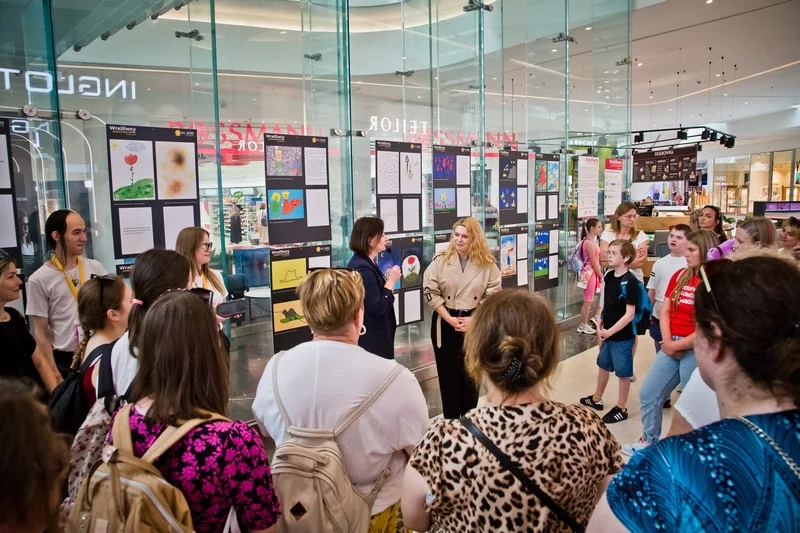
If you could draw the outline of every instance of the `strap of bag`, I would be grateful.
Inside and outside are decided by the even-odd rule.
[[[764,430],[751,421],[741,416],[733,417],[733,418],[747,426],[752,431],[767,443],[768,443],[773,450],[785,463],[800,480],[800,467]]]
[[[459,419],[462,425],[498,459],[504,469],[508,470],[513,476],[519,480],[528,492],[534,495],[555,514],[558,519],[576,533],[583,533],[585,530],[569,514],[566,510],[557,503],[547,494],[511,460],[511,458],[499,449],[468,417],[464,416]]]
[[[274,355],[275,361],[273,367],[272,375],[273,389],[277,405],[278,405],[281,417],[287,430],[293,426],[293,424],[289,416],[281,399],[279,391],[277,376],[279,362],[285,351],[281,351]]]
[[[230,419],[218,414],[202,411],[210,417],[204,419],[198,418],[189,420],[183,423],[179,426],[169,426],[158,438],[142,457],[142,460],[152,464],[163,454],[195,428],[206,423],[214,421],[225,421]]]

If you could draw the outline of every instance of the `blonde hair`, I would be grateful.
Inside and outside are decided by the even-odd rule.
[[[187,227],[179,232],[176,242],[176,251],[185,257],[190,260],[192,276],[204,276],[207,281],[220,293],[224,293],[225,289],[220,279],[216,275],[211,273],[208,263],[198,267],[195,257],[195,252],[203,242],[205,236],[211,237],[205,229],[197,227]]]
[[[777,231],[773,222],[765,217],[753,217],[744,220],[737,227],[742,229],[752,238],[753,242],[764,248],[772,248],[777,242]]]
[[[700,248],[701,265],[705,264],[708,260],[708,256],[710,249],[719,247],[719,240],[718,236],[714,231],[702,229],[691,233],[686,240]],[[676,285],[669,297],[671,302],[673,311],[677,311],[683,289],[691,280],[694,275],[699,273],[699,266],[697,269],[687,268],[683,270],[676,281]]]
[[[301,302],[302,310],[298,311],[315,334],[328,334],[341,332],[355,317],[364,304],[365,290],[360,273],[351,270],[335,269],[322,269],[310,272],[301,283],[297,290]]]
[[[450,245],[444,253],[444,258],[447,262],[457,254],[454,243],[455,237],[455,231],[458,226],[464,227],[468,234],[469,238],[469,245],[467,255],[472,262],[477,265],[482,267],[486,267],[496,263],[495,257],[490,252],[481,226],[475,218],[471,217],[465,217],[456,221],[453,227],[453,235],[451,238]]]
[[[626,201],[620,204],[616,209],[611,221],[610,226],[611,230],[618,235],[621,230],[620,218],[631,210],[637,211],[637,207],[632,202]],[[638,235],[639,231],[634,224],[630,231],[630,242],[634,241]]]

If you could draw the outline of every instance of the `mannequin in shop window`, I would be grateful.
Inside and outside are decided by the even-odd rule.
[[[238,244],[242,242],[242,234],[241,211],[237,203],[233,203],[231,207],[230,224],[230,239],[232,244]]]

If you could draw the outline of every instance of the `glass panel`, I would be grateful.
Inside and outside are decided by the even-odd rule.
[[[769,199],[779,201],[787,201],[791,200],[792,179],[792,164],[793,150],[778,152],[773,153],[772,181],[771,182],[771,195]]]
[[[752,154],[750,157],[750,174],[748,208],[748,213],[753,213],[753,203],[756,201],[769,201],[771,194],[769,190],[770,172],[770,153],[764,153],[760,154]]]
[[[712,198],[715,205],[719,206],[724,214],[731,216],[742,216],[746,214],[748,202],[748,186],[750,171],[750,156],[742,156],[741,157],[721,158],[714,160],[713,171],[713,189]]]

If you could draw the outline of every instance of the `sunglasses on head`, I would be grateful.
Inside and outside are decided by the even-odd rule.
[[[100,275],[92,274],[89,279],[97,279],[100,281],[99,286],[100,286],[99,295],[99,301],[100,307],[105,309],[104,306],[104,287],[108,282],[113,283],[117,277],[109,274],[104,275]]]
[[[174,292],[189,292],[198,296],[211,307],[213,300],[213,293],[211,290],[200,288],[194,287],[196,288],[187,289],[183,288],[177,289],[170,289],[165,292],[162,295]]]

